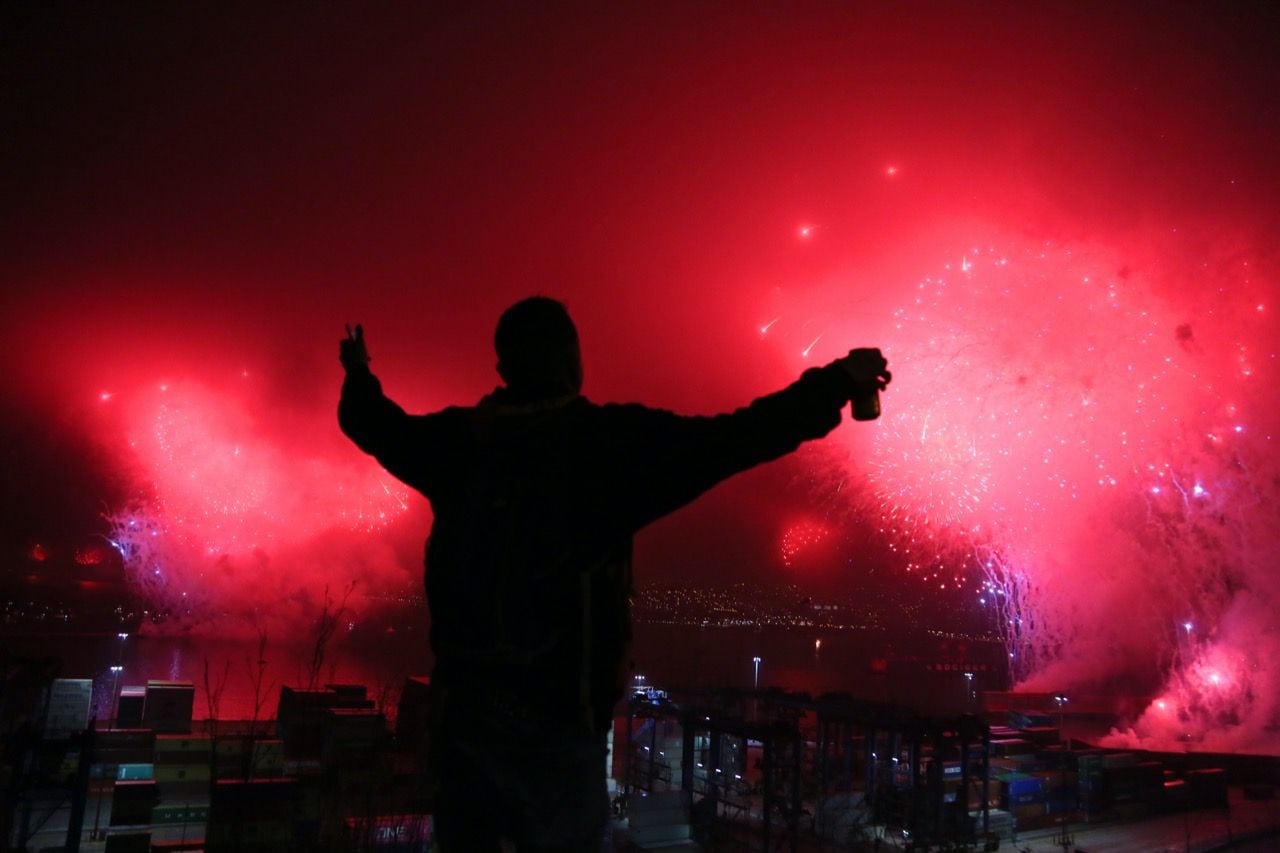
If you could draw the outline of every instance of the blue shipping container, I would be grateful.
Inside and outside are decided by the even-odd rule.
[[[147,781],[154,779],[154,765],[149,763],[121,763],[117,769],[117,779],[124,781]]]

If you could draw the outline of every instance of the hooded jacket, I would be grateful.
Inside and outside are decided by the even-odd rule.
[[[806,371],[795,383],[729,414],[687,417],[635,404],[598,405],[579,395],[522,403],[501,387],[471,407],[451,407],[428,415],[410,415],[383,394],[379,380],[363,365],[348,371],[338,408],[343,432],[399,479],[429,498],[434,518],[425,556],[425,583],[431,619],[430,638],[436,661],[432,685],[446,689],[499,686],[522,707],[560,718],[576,718],[602,731],[624,690],[629,662],[632,537],[640,528],[686,504],[729,476],[795,450],[803,441],[822,437],[836,427],[855,388],[847,373],[835,364]]]

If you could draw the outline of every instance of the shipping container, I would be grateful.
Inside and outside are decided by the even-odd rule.
[[[146,690],[141,686],[129,686],[122,688],[117,701],[116,724],[118,728],[140,728],[143,724]]]
[[[115,768],[122,764],[154,764],[154,751],[148,747],[135,748],[106,749],[94,748],[93,753],[92,763],[99,766]]]
[[[211,820],[207,826],[205,849],[206,853],[277,853],[281,848],[288,849],[295,847],[294,821],[283,819],[260,819],[244,821],[234,824],[216,824]]]
[[[320,757],[327,729],[327,711],[337,708],[364,710],[372,710],[375,704],[366,698],[362,688],[343,687],[343,693],[328,688],[312,690],[286,686],[281,688],[277,717],[278,734],[284,743],[285,753],[288,758],[301,759],[314,759]]]
[[[131,825],[144,825],[149,823],[152,808],[158,803],[159,793],[155,781],[116,781],[113,785],[110,826]]]
[[[346,823],[347,839],[346,849],[352,851],[367,851],[379,853],[426,853],[430,850],[433,836],[431,815],[410,815],[381,816],[370,820],[359,818],[349,818]]]
[[[259,780],[221,780],[213,783],[210,804],[210,823],[252,819],[293,817],[297,806],[297,779],[263,779]]]
[[[195,756],[207,761],[212,750],[212,740],[206,735],[198,735],[156,734],[155,747],[158,764],[162,758],[172,760],[180,755]]]
[[[1029,711],[1009,710],[1009,727],[1021,731],[1030,728],[1052,726],[1057,722],[1058,718],[1056,714]]]
[[[92,697],[92,679],[80,679],[54,678],[49,688],[44,729],[44,736],[49,739],[64,739],[87,728]]]
[[[124,749],[144,748],[148,750],[153,750],[156,736],[153,730],[145,728],[109,728],[109,729],[95,729],[95,748],[100,750],[117,748]]]
[[[1001,807],[1011,810],[1015,807],[1035,803],[1042,803],[1044,796],[1043,782],[1036,777],[1020,773],[1001,773],[996,776],[999,786]]]
[[[153,764],[149,763],[122,763],[117,766],[117,771],[116,778],[123,781],[144,781],[154,779]]]
[[[191,682],[179,681],[149,680],[147,684],[143,714],[143,723],[157,732],[174,733],[189,733],[191,729],[192,715],[194,702],[194,686]]]
[[[1060,743],[1060,729],[1055,725],[1049,725],[1034,725],[1023,728],[1020,733],[1021,738],[1035,744],[1038,749],[1052,744]]]
[[[1031,742],[1021,737],[997,738],[993,737],[989,744],[989,754],[993,757],[1006,757],[1012,755],[1027,754],[1033,752],[1035,748]]]
[[[154,779],[163,786],[165,783],[197,781],[208,782],[211,775],[211,767],[206,763],[178,764],[164,764],[156,763],[154,767]]]
[[[105,847],[105,853],[149,853],[151,846],[151,832],[128,832],[126,833],[112,833],[107,836]]]
[[[209,805],[201,803],[181,803],[179,804],[164,804],[158,805],[152,809],[151,821],[153,825],[193,824],[203,824],[208,818]]]
[[[1117,753],[1107,753],[1100,756],[1101,766],[1107,769],[1112,769],[1136,766],[1138,762],[1138,758],[1136,754],[1131,752],[1119,752]]]
[[[1011,807],[1009,810],[1021,827],[1028,820],[1032,818],[1041,817],[1046,814],[1046,805],[1042,802],[1023,804]]]
[[[1078,756],[1062,744],[1053,744],[1037,750],[1036,755],[1038,759],[1046,763],[1048,769],[1076,771],[1078,766]]]
[[[1050,815],[1071,815],[1075,813],[1078,807],[1078,801],[1073,797],[1050,797],[1045,800],[1046,813]]]

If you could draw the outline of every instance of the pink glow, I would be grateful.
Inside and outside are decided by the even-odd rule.
[[[1260,321],[1246,287],[1205,314],[1180,288],[1184,272],[1154,261],[1140,266],[1104,242],[1070,244],[1025,238],[973,225],[941,229],[920,241],[912,255],[936,258],[932,267],[889,260],[874,275],[882,283],[868,316],[880,317],[870,338],[881,342],[895,374],[879,422],[837,434],[849,461],[840,474],[866,483],[850,507],[851,523],[868,514],[891,541],[905,577],[943,589],[957,586],[998,602],[992,618],[1007,633],[1013,667],[1025,687],[1044,690],[1096,689],[1159,674],[1157,663],[1199,636],[1205,645],[1170,671],[1166,685],[1189,684],[1201,704],[1180,697],[1178,708],[1231,702],[1241,717],[1280,711],[1274,677],[1259,648],[1280,652],[1280,639],[1270,621],[1248,630],[1235,613],[1244,603],[1223,580],[1226,571],[1255,594],[1278,591],[1269,563],[1279,544],[1265,508],[1277,499],[1270,439],[1276,412],[1267,397],[1249,390],[1254,379],[1233,368],[1231,354],[1266,346],[1272,325]],[[839,342],[866,339],[868,313],[840,311],[849,290],[838,277],[792,296],[770,338],[784,360],[787,340],[807,342],[808,360],[822,361],[839,353]],[[1218,262],[1194,273],[1212,281],[1239,282],[1241,264]],[[1185,712],[1194,738],[1211,738],[1211,715]],[[1195,609],[1197,635],[1182,628],[1189,601]],[[1251,661],[1251,691],[1241,690],[1241,661]],[[1134,741],[1171,735],[1138,728]]]

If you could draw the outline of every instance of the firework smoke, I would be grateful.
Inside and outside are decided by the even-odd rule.
[[[122,556],[127,573],[147,601],[180,629],[224,630],[269,624],[292,624],[320,604],[320,590],[344,588],[356,580],[359,593],[387,593],[414,584],[384,542],[386,529],[407,512],[410,498],[406,488],[358,457],[344,460],[319,453],[324,443],[265,430],[262,418],[254,418],[245,390],[219,392],[192,380],[154,385],[100,399],[105,406],[124,408],[107,434],[125,468],[134,472],[129,504],[108,511],[109,541]]]
[[[1114,248],[1035,241],[968,227],[932,235],[936,267],[911,279],[893,269],[878,301],[866,299],[867,287],[835,281],[798,296],[770,333],[785,338],[784,319],[820,325],[836,341],[867,338],[859,323],[876,312],[852,309],[850,300],[873,305],[892,321],[878,331],[895,375],[882,419],[867,430],[845,430],[851,470],[865,477],[870,501],[861,508],[893,542],[905,573],[942,588],[962,588],[988,606],[1009,648],[1011,672],[1026,689],[1167,693],[1136,725],[1129,737],[1154,742],[1258,741],[1272,735],[1279,686],[1268,662],[1279,639],[1274,620],[1256,618],[1275,611],[1276,467],[1270,453],[1274,411],[1262,388],[1274,379],[1273,328],[1265,305],[1266,284],[1255,281],[1247,257],[1213,258],[1188,273],[1134,264]],[[1218,294],[1208,310],[1201,303],[1187,277]],[[809,328],[781,346],[810,338]]]

